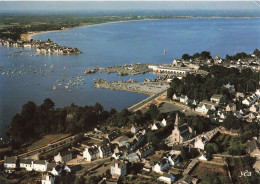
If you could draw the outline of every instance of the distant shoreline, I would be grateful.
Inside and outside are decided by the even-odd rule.
[[[51,30],[47,31],[33,32],[22,34],[21,35],[21,40],[24,41],[30,41],[35,36],[41,34],[49,33],[54,32],[58,32],[70,30],[74,28],[77,28],[91,26],[107,24],[119,23],[130,22],[144,21],[161,20],[179,20],[179,18],[175,18],[177,19],[150,19],[134,20],[118,21],[106,22],[102,23],[98,23],[86,25],[82,25],[69,28],[62,30]],[[186,19],[203,18],[213,19],[224,18],[234,18],[232,19],[242,18],[246,19],[253,18],[260,18],[260,17],[184,17],[180,19]]]

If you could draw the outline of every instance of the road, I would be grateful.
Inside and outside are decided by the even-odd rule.
[[[153,101],[157,98],[161,96],[161,95],[167,91],[168,90],[165,90],[152,96],[147,98],[140,102],[128,108],[129,111],[136,111],[147,105]]]

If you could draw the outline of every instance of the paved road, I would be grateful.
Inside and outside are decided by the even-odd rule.
[[[168,90],[165,90],[152,96],[147,98],[147,99],[144,100],[136,104],[131,107],[128,108],[129,111],[134,111],[138,110],[142,107],[147,105],[153,101],[167,91]]]

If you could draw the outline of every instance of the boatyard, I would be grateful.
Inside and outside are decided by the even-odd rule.
[[[121,90],[134,92],[143,93],[151,95],[157,94],[161,92],[166,90],[169,86],[170,85],[166,82],[158,81],[160,82],[138,82],[131,79],[127,81],[120,81],[108,82],[107,80],[103,79],[96,79],[94,82],[94,87],[99,88],[105,88],[115,90]]]

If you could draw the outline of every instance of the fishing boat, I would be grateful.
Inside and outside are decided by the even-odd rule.
[[[64,87],[68,89],[68,86],[66,86]]]
[[[57,85],[62,86],[61,82],[60,84]]]
[[[56,88],[56,86],[53,86],[53,90],[57,89]]]

